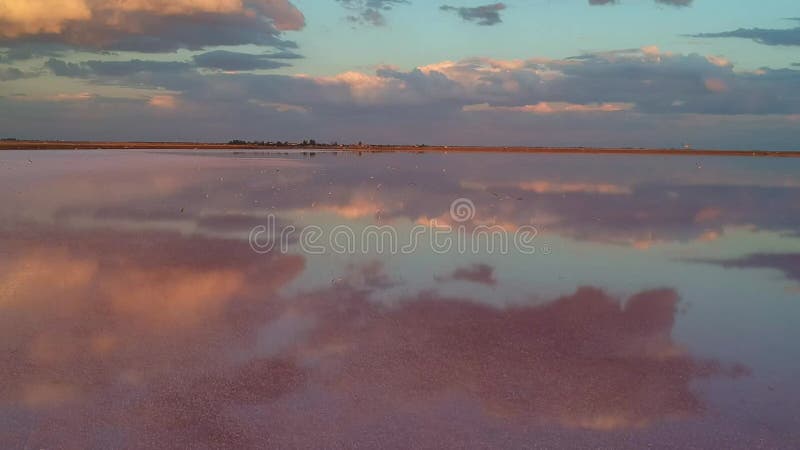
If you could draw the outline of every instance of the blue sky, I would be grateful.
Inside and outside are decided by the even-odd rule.
[[[380,64],[394,64],[408,69],[438,61],[476,56],[510,59],[538,56],[561,58],[587,52],[655,45],[674,52],[689,53],[697,52],[723,55],[745,68],[784,67],[800,59],[798,48],[766,47],[749,41],[697,39],[685,36],[697,33],[755,27],[780,29],[792,26],[786,18],[800,15],[800,6],[793,0],[773,0],[757,3],[746,0],[701,0],[688,7],[678,8],[642,0],[631,0],[615,5],[591,6],[584,0],[519,0],[505,2],[507,8],[502,15],[503,24],[491,27],[466,26],[463,21],[439,11],[440,2],[420,1],[395,7],[387,14],[387,25],[380,27],[353,26],[346,21],[341,8],[335,1],[298,0],[294,3],[306,14],[306,28],[294,37],[309,59],[296,66],[299,71],[330,74]],[[463,5],[480,5],[488,2],[467,1]]]
[[[311,138],[349,142],[455,144],[625,146],[668,147],[690,145],[718,148],[795,149],[800,119],[800,22],[800,8],[794,0],[749,1],[739,0],[543,0],[492,2],[469,0],[244,0],[132,0],[123,4],[98,0],[10,0],[0,8],[0,136],[56,139],[149,139],[225,141],[232,138],[280,140]]]

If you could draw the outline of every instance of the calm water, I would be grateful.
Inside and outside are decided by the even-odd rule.
[[[81,448],[358,447],[364,448],[613,447],[798,448],[800,437],[800,160],[666,157],[471,154],[293,155],[145,152],[34,152],[0,152],[0,448]],[[325,237],[345,228],[357,236],[372,225],[390,227],[405,244],[415,229],[424,234],[447,228],[473,238],[481,225],[515,236],[520,229],[535,229],[534,251],[436,248],[424,238],[409,253],[356,245],[356,251],[337,251],[332,244],[308,248],[302,235],[287,236],[285,249],[251,249],[251,231],[272,221],[276,230],[316,228]],[[461,223],[451,215],[451,204],[461,198],[475,206]]]

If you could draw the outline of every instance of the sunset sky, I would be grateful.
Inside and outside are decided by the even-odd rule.
[[[230,139],[297,140],[415,144],[621,146],[800,149],[800,6],[796,0],[514,0],[497,3],[471,0],[33,0],[0,0],[0,137],[43,139],[185,140],[226,141]]]

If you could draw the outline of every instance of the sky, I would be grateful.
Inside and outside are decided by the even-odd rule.
[[[129,0],[0,0],[0,137],[41,139],[226,141],[232,139],[261,140],[303,140],[396,144],[664,147],[752,149],[800,149],[800,7],[795,0],[515,0],[500,2],[461,0]]]

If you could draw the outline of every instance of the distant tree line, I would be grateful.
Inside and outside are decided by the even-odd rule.
[[[318,146],[331,147],[338,147],[339,143],[335,141],[328,143],[322,143],[318,142],[314,139],[307,139],[300,142],[278,141],[262,141],[256,140],[250,141],[238,139],[228,141],[228,145],[235,145],[246,146],[244,145],[257,146],[282,147],[314,147]]]

